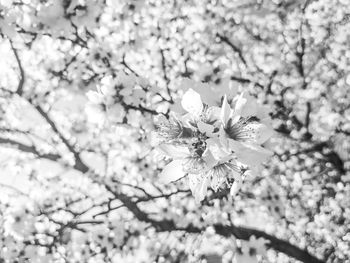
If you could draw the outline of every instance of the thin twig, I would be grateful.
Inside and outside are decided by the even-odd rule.
[[[12,50],[15,56],[20,73],[20,79],[16,92],[20,97],[23,93],[23,88],[25,80],[25,75],[23,67],[16,48],[13,45],[12,41],[10,40],[9,40],[11,47]]]
[[[222,42],[227,44],[235,53],[237,53],[238,56],[245,66],[247,66],[247,63],[240,48],[239,48],[231,42],[228,38],[228,37],[225,36],[220,34],[217,34],[217,36]]]

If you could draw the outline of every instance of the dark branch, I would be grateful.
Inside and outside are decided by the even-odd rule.
[[[252,83],[257,86],[261,88],[262,89],[264,89],[264,85],[260,84],[259,82],[255,82],[252,80],[246,78],[234,76],[231,76],[230,79],[244,84],[248,83]]]
[[[230,226],[215,225],[214,227],[217,233],[224,236],[228,237],[228,236],[232,235],[239,239],[248,240],[252,236],[259,238],[263,238],[270,242],[267,245],[267,247],[272,248],[289,256],[296,259],[306,263],[325,263],[321,260],[312,255],[305,250],[301,249],[294,245],[293,245],[286,241],[275,237],[262,231],[254,229],[242,227]]]
[[[239,48],[235,45],[225,36],[218,34],[217,35],[217,36],[222,42],[227,44],[238,56],[242,62],[243,62],[246,67],[247,65],[247,63],[240,48]]]
[[[174,103],[171,93],[171,91],[169,87],[170,80],[167,73],[167,69],[165,56],[164,51],[161,47],[160,49],[161,61],[161,66],[163,74],[163,78],[165,82],[166,86],[166,88],[170,101],[170,103]],[[159,25],[159,23],[157,27],[157,28],[159,32],[159,40],[161,37],[161,29]]]
[[[310,120],[311,108],[311,104],[312,103],[308,102],[306,104],[306,108],[305,123],[305,127],[307,130],[308,133],[309,131]]]
[[[243,227],[218,225],[214,225],[217,234],[227,237],[234,236],[239,239],[248,240],[252,236],[261,237],[269,241],[268,247],[306,263],[321,263],[323,262],[310,254],[306,251],[295,246],[286,241],[277,238],[271,235],[259,230]],[[140,221],[150,223],[156,230],[161,232],[174,231],[185,231],[189,233],[201,233],[206,230],[190,225],[184,228],[176,226],[175,222],[171,220],[156,220],[150,217],[147,212],[144,211],[138,207],[137,202],[133,201],[131,197],[113,189],[107,183],[102,185],[111,193]],[[19,150],[32,153],[36,155],[56,162],[60,157],[59,155],[47,154],[39,154],[34,148],[12,140],[3,138],[0,138],[0,143],[9,144],[18,148]],[[83,173],[88,172],[83,166],[76,166],[73,168]],[[97,177],[92,176],[95,183],[101,184]]]
[[[15,47],[14,48],[13,44],[11,40],[10,41],[11,48],[15,56],[20,73],[20,80],[17,88],[16,93],[21,96],[23,93],[23,88],[25,79],[25,75],[24,70],[22,66],[22,64],[17,51]]]
[[[85,173],[89,170],[88,166],[83,163],[80,157],[80,155],[75,149],[73,145],[71,145],[69,141],[65,137],[58,129],[56,125],[44,110],[38,105],[34,105],[32,101],[28,100],[35,108],[38,112],[46,121],[50,126],[56,135],[58,135],[61,140],[72,154],[73,154],[75,161],[75,167]]]
[[[61,157],[60,155],[51,153],[41,153],[33,146],[29,146],[20,142],[16,141],[12,139],[0,137],[0,144],[4,144],[17,149],[23,152],[30,153],[35,155],[40,158],[47,159],[53,161],[58,161]]]

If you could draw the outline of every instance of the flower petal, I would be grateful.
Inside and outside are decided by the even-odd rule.
[[[199,183],[199,179],[198,174],[190,174],[192,173],[188,174],[188,177],[189,187],[192,193],[192,195],[195,191],[196,187]]]
[[[166,155],[174,159],[182,159],[188,156],[189,156],[190,153],[187,147],[181,146],[177,146],[169,144],[163,144],[159,146],[159,150],[160,150]]]
[[[199,117],[203,110],[203,102],[202,102],[200,94],[190,88],[183,96],[181,103],[182,107],[188,112],[197,117]]]
[[[210,150],[207,148],[203,154],[202,158],[205,162],[206,164],[206,169],[208,170],[210,169],[217,164],[217,160],[214,157]]]
[[[206,177],[204,177],[200,182],[195,189],[194,193],[193,194],[197,203],[201,202],[206,196],[207,192],[207,189],[209,185],[210,181],[210,179]]]
[[[246,93],[242,94],[242,96],[243,97],[244,97],[245,102],[242,108],[241,112],[241,116],[244,117],[255,116],[258,114],[259,110],[261,110],[257,102],[257,99],[250,95]]]
[[[238,179],[236,179],[233,183],[230,189],[230,192],[231,196],[235,196],[241,188],[243,184],[243,180],[241,179],[236,180]]]
[[[274,132],[272,128],[264,124],[260,124],[258,127],[258,135],[257,142],[258,144],[262,144],[268,140],[268,139],[272,137]]]
[[[164,167],[164,168],[160,175],[160,182],[167,184],[178,180],[186,175],[187,174],[183,171],[182,160],[174,160]]]
[[[229,140],[224,129],[223,128],[222,126],[219,131],[219,140],[222,145],[226,151],[227,150],[229,149]]]
[[[235,111],[234,113],[237,117],[237,115],[241,116],[242,115],[242,111],[247,102],[247,100],[248,99],[244,98],[245,93],[243,92],[239,97],[238,95],[235,106]]]
[[[273,134],[273,129],[270,127],[264,124],[256,122],[251,122],[253,123],[249,123],[246,127],[246,129],[251,131],[253,142],[260,145],[267,141]]]
[[[198,82],[188,78],[184,78],[181,83],[179,88],[183,90],[188,90],[186,89],[191,88],[196,92],[197,92],[202,95],[201,96],[201,100],[206,104],[210,106],[216,104],[217,94],[217,92],[213,90],[213,86],[208,83],[206,83]]]
[[[212,125],[205,123],[201,121],[200,120],[197,124],[198,130],[202,133],[210,137],[213,136],[214,131],[215,127]]]
[[[247,165],[251,168],[257,167],[267,160],[269,157],[273,155],[273,152],[262,147],[258,145],[255,145],[247,143],[241,143],[233,140],[229,140],[230,146],[233,150],[234,149],[239,162],[243,162],[242,163]]]
[[[231,110],[230,104],[229,106],[227,99],[227,96],[225,95],[223,99],[222,105],[221,109],[220,118],[224,126],[225,126],[229,119],[232,111]]]
[[[212,174],[211,180],[210,182],[210,186],[216,193],[220,187],[226,182],[226,178],[223,174],[219,174],[220,173],[216,174]]]
[[[207,144],[207,150],[208,148],[216,160],[222,161],[224,159],[232,155],[231,154],[231,153],[227,151],[226,152],[226,148],[222,146],[222,142],[221,142],[220,138],[210,138],[206,140]],[[226,139],[227,141],[227,138]]]

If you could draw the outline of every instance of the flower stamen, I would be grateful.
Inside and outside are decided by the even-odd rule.
[[[256,132],[254,128],[250,127],[250,124],[254,123],[256,121],[254,117],[249,117],[245,118],[241,117],[237,122],[233,123],[232,119],[229,119],[225,128],[225,131],[229,138],[230,138],[236,141],[247,142],[254,140],[256,136]]]

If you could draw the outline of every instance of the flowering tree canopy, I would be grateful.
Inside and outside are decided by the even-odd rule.
[[[202,262],[229,263],[274,262],[334,263],[350,262],[350,6],[348,0],[187,0],[177,1],[155,0],[0,0],[0,263],[15,262],[90,262]]]

